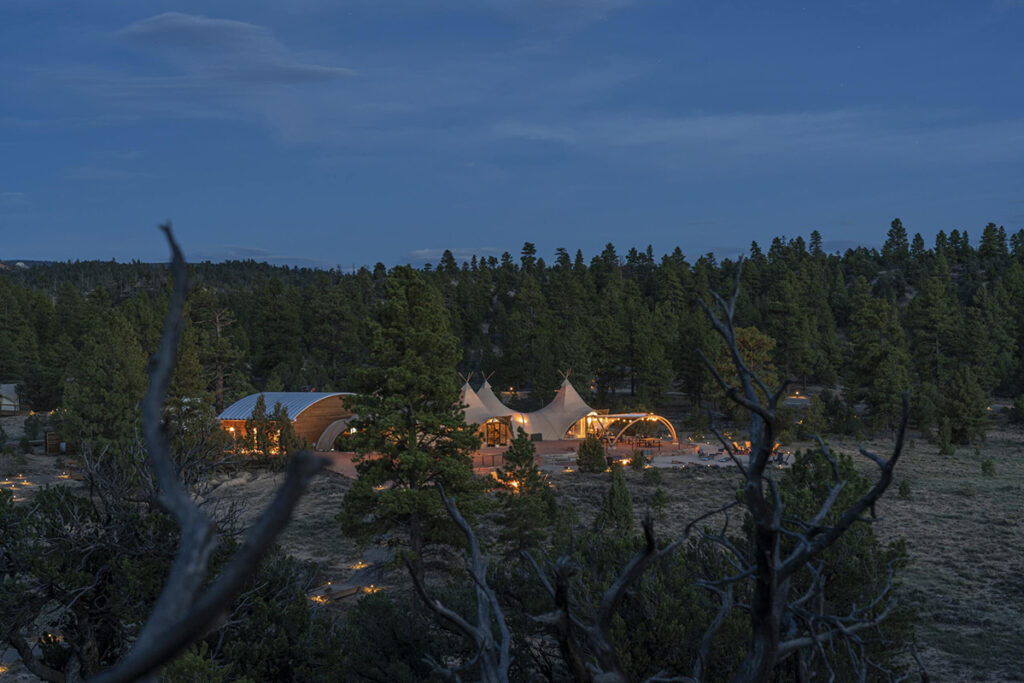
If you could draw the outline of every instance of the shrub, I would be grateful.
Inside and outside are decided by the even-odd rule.
[[[36,440],[40,438],[46,421],[42,415],[37,413],[31,415],[25,419],[23,427],[25,435],[31,440]]]
[[[911,498],[911,488],[907,480],[901,480],[899,485],[898,494],[900,498],[907,499]]]
[[[580,445],[577,452],[577,466],[580,472],[591,473],[603,472],[607,466],[605,449],[599,440],[594,436],[590,434]]]
[[[634,449],[631,456],[629,464],[633,470],[640,471],[644,469],[646,464],[646,459],[642,450],[638,449]]]
[[[611,483],[602,508],[595,522],[595,526],[599,529],[604,528],[622,531],[632,531],[634,524],[632,502],[626,483],[622,466],[615,463],[612,467]]]
[[[953,455],[955,450],[952,444],[952,430],[948,418],[943,417],[941,421],[937,437],[937,442],[940,455]]]
[[[24,454],[29,454],[33,453],[33,449],[27,436],[23,435],[19,441],[20,452]]]
[[[658,486],[651,498],[650,505],[652,510],[657,517],[663,518],[669,501],[668,497],[663,488]]]
[[[995,476],[995,464],[993,458],[987,458],[981,461],[981,471],[984,476]]]
[[[662,483],[663,479],[661,471],[658,468],[652,467],[644,470],[642,477],[644,484],[658,486]]]

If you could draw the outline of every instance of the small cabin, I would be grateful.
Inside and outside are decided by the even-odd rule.
[[[352,418],[352,412],[346,407],[345,400],[352,393],[338,392],[262,392],[244,397],[227,408],[218,416],[222,429],[232,434],[233,438],[239,439],[244,438],[246,421],[250,419],[259,397],[263,396],[268,417],[272,414],[275,406],[278,402],[285,408],[297,434],[318,450],[329,450],[334,443],[327,444],[324,437],[330,426],[346,422]]]

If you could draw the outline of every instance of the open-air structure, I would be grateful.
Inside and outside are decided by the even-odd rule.
[[[582,439],[592,434],[606,440],[613,445],[639,424],[657,423],[666,428],[673,443],[677,442],[677,435],[671,422],[662,416],[652,413],[611,413],[590,407],[579,394],[565,374],[562,384],[551,402],[539,410],[524,413],[505,406],[495,394],[486,377],[479,391],[474,391],[467,377],[459,395],[464,406],[466,423],[479,425],[485,445],[505,445],[521,427],[532,439],[545,441]]]

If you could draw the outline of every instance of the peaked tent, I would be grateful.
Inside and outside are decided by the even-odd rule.
[[[491,412],[491,416],[505,416],[512,415],[517,412],[504,405],[495,394],[488,380],[486,378],[478,393],[479,399],[487,409]]]
[[[543,440],[562,440],[571,426],[584,417],[595,412],[581,397],[566,377],[552,401],[542,409],[529,413],[516,413],[513,417],[513,424],[521,425],[528,434],[540,434]]]
[[[473,424],[482,425],[489,419],[495,416],[491,410],[483,403],[481,399],[473,389],[467,379],[460,392],[460,400],[462,404],[466,405],[465,411],[465,420],[467,424]]]

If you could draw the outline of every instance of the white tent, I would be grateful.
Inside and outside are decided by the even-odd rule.
[[[569,428],[581,419],[595,412],[581,397],[566,377],[552,401],[542,409],[529,413],[514,413],[512,420],[513,429],[519,424],[529,435],[539,434],[542,440],[563,440]]]
[[[479,399],[487,409],[491,412],[491,416],[507,416],[515,414],[517,412],[502,403],[495,394],[486,377],[484,383],[478,393]]]
[[[466,406],[465,411],[465,420],[467,424],[473,424],[482,425],[489,419],[495,416],[493,412],[481,401],[481,399],[473,389],[467,379],[460,392],[460,402]]]

